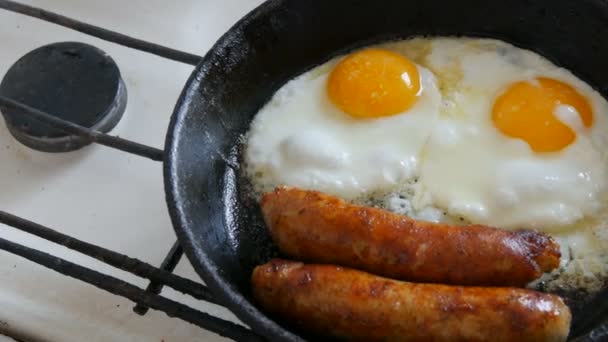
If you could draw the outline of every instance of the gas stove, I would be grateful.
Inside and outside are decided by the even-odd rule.
[[[256,339],[226,308],[210,303],[213,298],[182,254],[170,222],[164,198],[161,159],[165,133],[176,99],[197,61],[230,26],[263,0],[183,0],[176,2],[157,0],[103,1],[83,0],[0,2],[0,39],[3,43],[0,52],[0,106],[4,118],[0,123],[0,221],[0,261],[0,333],[25,341],[221,341],[218,333],[233,339]],[[42,8],[48,12],[36,10],[19,4]],[[31,15],[63,24],[57,25]],[[77,20],[70,21],[53,13]]]

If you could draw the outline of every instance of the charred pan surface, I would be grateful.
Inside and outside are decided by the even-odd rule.
[[[571,316],[569,309],[558,296],[523,289],[496,287],[470,287],[428,284],[415,284],[387,279],[359,271],[328,265],[308,265],[298,262],[275,259],[253,270],[252,281],[254,297],[268,312],[293,322],[303,330],[347,340],[372,341],[565,341],[568,335]]]
[[[285,255],[301,261],[337,264],[365,270],[377,274],[397,279],[423,282],[468,285],[489,285],[522,286],[555,268],[559,265],[560,252],[558,244],[548,235],[528,230],[510,231],[479,225],[458,226],[419,221],[384,210],[353,205],[341,199],[318,192],[285,187],[281,187],[263,197],[261,205],[265,221],[274,241]]]

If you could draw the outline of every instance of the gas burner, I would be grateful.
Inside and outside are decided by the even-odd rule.
[[[127,91],[119,70],[113,59],[103,51],[93,46],[76,42],[62,42],[44,46],[30,52],[18,60],[8,71],[0,84],[0,95],[14,100],[57,117],[100,132],[107,132],[116,126],[125,111],[127,100]],[[9,131],[16,139],[28,147],[45,152],[66,152],[76,150],[91,143],[86,137],[71,135],[30,118],[17,109],[1,108]]]

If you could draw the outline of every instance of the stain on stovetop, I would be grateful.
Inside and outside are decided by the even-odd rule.
[[[18,149],[14,149],[16,158],[17,158],[24,161],[31,161],[32,159],[32,158],[31,154],[24,150],[20,148],[16,148]]]

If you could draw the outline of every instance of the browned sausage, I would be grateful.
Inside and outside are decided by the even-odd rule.
[[[371,341],[565,341],[568,335],[571,317],[569,309],[559,297],[526,289],[497,287],[471,287],[401,282],[376,276],[363,272],[331,265],[314,265],[277,259],[256,268],[252,276],[253,293],[255,298],[265,310],[298,326],[304,331],[350,340]]]
[[[469,285],[489,285],[522,286],[559,265],[560,252],[558,244],[547,235],[529,230],[509,231],[479,225],[457,226],[419,221],[381,209],[357,206],[337,198],[317,192],[284,187],[264,195],[261,204],[265,220],[273,239],[285,255],[302,261],[343,265],[396,279],[426,282]]]

